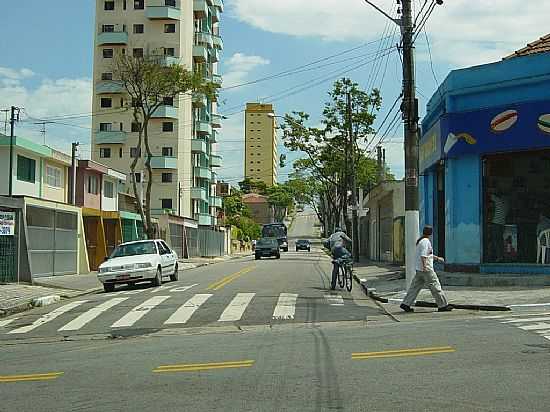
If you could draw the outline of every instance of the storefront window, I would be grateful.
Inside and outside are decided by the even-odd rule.
[[[543,263],[550,264],[550,258],[546,257],[546,262],[541,262],[538,251],[538,240],[545,231],[550,230],[550,149],[545,151],[527,152],[489,156],[484,159],[484,262],[489,263]]]

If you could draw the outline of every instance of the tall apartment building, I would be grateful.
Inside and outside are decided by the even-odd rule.
[[[268,187],[277,184],[278,158],[277,147],[276,124],[272,104],[251,103],[247,103],[245,114],[245,168],[244,172],[245,178],[264,182]]]
[[[119,53],[125,53],[136,57],[153,54],[163,56],[164,64],[180,64],[187,69],[201,72],[205,79],[221,84],[218,68],[223,42],[220,36],[220,15],[223,11],[223,0],[96,0],[96,25],[93,80],[92,159],[129,175],[125,191],[132,193],[130,173],[130,165],[134,157],[140,157],[136,177],[140,186],[146,187],[144,160],[145,150],[140,154],[136,147],[138,134],[133,119],[129,97],[112,73],[113,58]],[[221,118],[217,113],[217,104],[205,96],[187,94],[174,99],[165,99],[165,104],[158,109],[149,125],[149,136],[152,153],[153,187],[151,208],[154,215],[169,213],[196,219],[200,225],[215,227],[217,211],[221,206],[221,198],[216,195],[216,174],[213,169],[221,166],[221,157],[215,153]]]

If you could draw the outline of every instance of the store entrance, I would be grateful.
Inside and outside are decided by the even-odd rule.
[[[540,260],[540,242],[550,230],[550,150],[544,150],[487,156],[483,160],[484,181],[483,188],[484,231],[483,239],[485,263],[508,263],[549,264],[550,260],[547,256],[545,263]]]
[[[445,257],[445,230],[446,226],[445,199],[445,169],[443,165],[439,165],[436,174],[436,182],[437,188],[434,208],[436,212],[435,215],[435,244],[436,254],[439,256]]]

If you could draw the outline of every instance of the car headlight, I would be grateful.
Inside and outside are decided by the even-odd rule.
[[[136,264],[136,268],[139,269],[143,269],[152,267],[152,264],[149,262],[145,263],[140,263]]]
[[[108,267],[100,267],[99,269],[99,273],[105,273],[109,272],[110,268]]]

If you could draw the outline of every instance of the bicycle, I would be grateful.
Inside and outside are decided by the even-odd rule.
[[[333,277],[331,284],[331,289],[334,290],[336,286],[336,280],[341,288],[345,286],[348,292],[351,292],[353,283],[353,261],[351,256],[346,257],[339,258],[337,259],[333,259],[332,263],[338,266],[338,272],[337,279]]]

